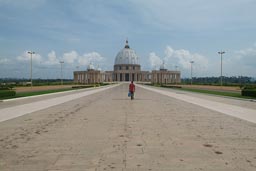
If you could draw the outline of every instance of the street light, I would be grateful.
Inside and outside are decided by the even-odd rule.
[[[30,75],[31,85],[31,89],[32,87],[32,83],[33,85],[32,80],[32,55],[36,53],[32,51],[28,51],[27,53],[30,54],[31,58],[30,63]]]
[[[175,75],[175,84],[177,84],[177,73]],[[178,66],[176,64],[175,67],[175,71],[177,72],[178,70],[177,71]]]
[[[224,51],[219,51],[218,54],[220,54],[221,58],[221,78],[220,76],[221,88],[222,86],[222,55],[226,52]]]
[[[62,70],[62,66],[64,62],[65,61],[60,61],[61,67],[61,85],[63,85],[63,77]]]
[[[192,65],[194,62],[195,61],[190,61],[191,65],[191,86],[192,84]]]

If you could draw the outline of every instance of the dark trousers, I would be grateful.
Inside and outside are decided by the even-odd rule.
[[[134,92],[131,92],[131,100],[135,99],[134,98]]]

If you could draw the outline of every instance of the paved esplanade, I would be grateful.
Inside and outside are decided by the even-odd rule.
[[[44,170],[55,171],[59,170],[68,171],[73,170],[77,171],[124,170],[130,171],[137,170],[169,170],[208,170],[228,171],[241,170],[252,171],[256,170],[256,124],[227,115],[190,103],[137,87],[134,102],[127,98],[128,84],[121,85],[90,95],[13,119],[5,121],[0,123],[0,171],[10,170],[21,171],[39,171]]]

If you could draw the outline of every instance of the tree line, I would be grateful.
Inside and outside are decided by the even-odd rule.
[[[237,85],[252,84],[256,84],[256,79],[251,77],[244,76],[234,77],[236,76],[228,77],[224,76],[222,77],[223,81],[223,85]],[[192,81],[194,85],[195,84],[212,85],[220,85],[220,77],[193,77]],[[185,78],[181,79],[181,81],[183,84],[191,84],[191,78]]]

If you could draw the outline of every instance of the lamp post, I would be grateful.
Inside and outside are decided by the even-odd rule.
[[[36,53],[32,51],[29,51],[26,53],[30,54],[31,59],[30,62],[30,75],[31,87],[31,89],[33,85],[32,80],[32,55]]]
[[[195,61],[190,61],[191,65],[191,86],[192,84],[192,77],[193,79],[192,74],[192,65],[194,62]]]
[[[221,58],[221,75],[220,80],[221,86],[222,88],[222,82],[223,84],[222,79],[222,55],[226,52],[224,51],[219,51],[218,54],[220,54]]]
[[[177,84],[177,73],[178,69],[177,71],[178,66],[176,64],[175,67],[175,72],[176,70],[175,77],[175,84]]]
[[[61,85],[63,85],[63,77],[62,70],[62,66],[64,62],[65,61],[60,61],[61,67]]]

